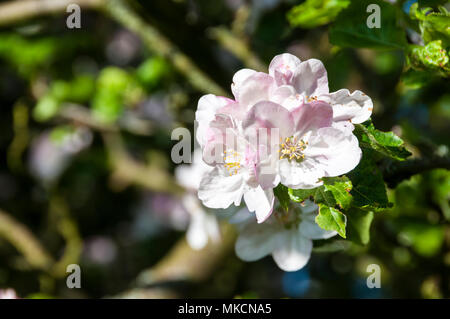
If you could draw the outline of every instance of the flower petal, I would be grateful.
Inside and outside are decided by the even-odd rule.
[[[197,197],[189,193],[182,197],[183,205],[190,215],[190,221],[186,236],[187,241],[191,248],[195,250],[199,250],[205,247],[209,239],[216,243],[220,238],[220,232],[218,223],[216,217],[207,213],[200,204]]]
[[[271,93],[275,87],[275,82],[273,78],[269,75],[261,72],[257,72],[249,77],[241,83],[236,99],[240,104],[248,109],[260,101],[270,100]]]
[[[263,190],[260,185],[255,188],[251,188],[244,193],[244,200],[246,204],[249,211],[255,213],[258,223],[264,222],[271,214],[273,210],[274,200],[274,194],[272,189]]]
[[[236,72],[233,77],[233,82],[231,86],[231,88],[232,92],[236,99],[238,98],[239,93],[242,83],[251,76],[257,73],[255,70],[245,68]]]
[[[304,267],[309,261],[312,249],[312,241],[306,237],[300,236],[296,230],[286,230],[283,236],[278,236],[278,244],[272,254],[273,258],[278,266],[285,271],[295,271],[300,269]]]
[[[290,161],[286,158],[279,161],[279,166],[280,182],[284,185],[290,188],[295,189],[309,189],[317,187],[323,184],[319,179],[323,177],[325,173],[323,168],[319,167],[313,159],[306,158],[300,162],[294,161],[296,160]]]
[[[326,176],[338,176],[346,173],[354,169],[358,164],[361,158],[362,153],[355,135],[348,131],[344,130],[340,130],[333,127],[327,127],[318,130],[307,139],[309,144],[304,151],[305,156],[315,161],[315,166],[324,170]]]
[[[308,214],[302,214],[302,220],[299,226],[299,233],[300,235],[310,239],[327,239],[333,237],[338,233],[335,231],[329,231],[325,230],[318,226],[315,222],[315,218],[318,213],[310,213]]]
[[[316,130],[323,127],[327,127],[331,126],[332,122],[333,114],[333,109],[329,104],[322,101],[317,101],[310,103],[304,104],[297,108],[292,111],[292,115],[296,126],[296,132],[301,136],[305,134],[306,132]]]
[[[217,96],[210,94],[202,96],[199,100],[197,110],[195,114],[195,118],[198,124],[196,134],[196,138],[199,143],[202,147],[206,141],[205,138],[207,136],[206,132],[208,128],[210,122],[215,119],[216,111],[228,104],[233,103],[234,101],[225,97]]]
[[[269,140],[271,129],[278,129],[279,137],[278,135],[277,141],[278,143],[280,137],[287,137],[292,136],[293,132],[294,124],[293,118],[289,111],[280,105],[269,101],[263,101],[265,102],[260,102],[253,106],[248,112],[246,117],[243,122],[243,127],[248,136],[256,134],[258,129],[266,129],[267,137]]]
[[[212,208],[226,208],[234,203],[237,207],[240,203],[243,195],[244,187],[243,175],[239,174],[229,176],[227,172],[222,167],[216,166],[212,171],[208,173],[202,178],[198,192],[198,196],[205,206]]]
[[[293,85],[298,93],[310,97],[316,97],[325,94],[329,93],[328,84],[327,72],[323,64],[320,60],[314,59],[309,59],[309,60],[302,62],[296,71],[293,81]]]
[[[250,223],[243,228],[235,244],[235,252],[240,259],[246,261],[256,261],[272,253],[278,242],[277,236],[279,229],[276,225],[268,223],[258,224],[254,223]]]
[[[293,55],[288,53],[284,53],[276,56],[273,58],[269,66],[269,73],[275,80],[278,86],[286,84],[292,84],[292,79],[295,73],[296,69],[300,66],[301,62],[297,57]]]
[[[350,94],[349,90],[345,89],[341,89],[336,92],[330,93],[331,100],[331,104],[333,108],[333,121],[345,121],[349,120],[355,124],[362,123],[369,119],[372,113],[373,107],[373,103],[370,97],[366,95],[362,92],[357,90]]]

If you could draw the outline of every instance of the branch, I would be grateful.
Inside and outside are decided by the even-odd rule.
[[[16,24],[26,20],[45,15],[66,12],[67,5],[75,3],[84,8],[92,8],[96,9],[100,7],[104,4],[104,0],[30,0],[18,0],[0,4],[0,26]]]
[[[230,52],[242,61],[246,67],[257,70],[257,71],[266,72],[268,67],[252,52],[247,43],[224,27],[217,27],[215,28],[211,28],[209,31],[210,36],[216,40],[222,47]]]
[[[443,156],[435,155],[427,158],[424,157],[422,158],[413,159],[400,162],[392,162],[386,166],[383,172],[383,176],[389,188],[394,188],[402,181],[408,179],[412,176],[429,170],[441,168],[450,170],[450,156]]]
[[[181,194],[184,190],[181,186],[177,184],[167,172],[158,167],[152,166],[147,166],[140,163],[135,160],[128,154],[118,133],[107,132],[103,132],[102,136],[106,146],[113,171],[113,179],[120,182],[133,183],[149,189],[156,192],[162,192],[176,194]]]
[[[236,234],[234,227],[227,223],[222,223],[221,228],[221,241],[215,243],[209,242],[207,246],[201,250],[193,250],[188,244],[185,238],[181,239],[171,250],[166,256],[153,267],[143,271],[139,274],[136,280],[136,288],[131,289],[115,296],[119,298],[168,298],[181,297],[166,284],[173,282],[200,282],[209,278],[226,257],[233,250]]]
[[[33,267],[41,270],[48,271],[50,267],[54,262],[54,260],[41,244],[40,242],[27,227],[16,220],[4,211],[0,209],[0,235],[9,241],[25,258],[29,264]]]
[[[195,65],[190,58],[183,53],[155,28],[144,21],[129,5],[127,0],[20,0],[16,0],[0,4],[0,26],[12,25],[28,19],[34,18],[45,15],[59,13],[65,13],[68,5],[72,3],[76,3],[85,8],[102,10],[126,28],[137,34],[149,50],[155,54],[163,56],[173,63],[175,68],[186,77],[193,87],[205,93],[210,93],[218,95],[227,96],[227,92],[217,84]]]

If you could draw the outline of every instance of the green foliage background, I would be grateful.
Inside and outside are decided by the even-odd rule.
[[[206,279],[177,283],[168,296],[211,297],[404,297],[438,298],[450,297],[450,162],[449,158],[450,114],[450,18],[446,1],[317,0],[295,1],[221,1],[191,0],[137,2],[112,0],[104,2],[102,10],[82,9],[82,29],[67,29],[65,12],[0,25],[0,80],[1,126],[0,208],[28,228],[51,256],[52,261],[24,254],[20,246],[11,241],[8,227],[0,228],[0,287],[14,287],[22,297],[96,297],[118,295],[128,291],[143,270],[158,264],[184,235],[183,231],[170,229],[155,217],[152,221],[157,230],[141,233],[133,226],[140,223],[136,207],[159,195],[176,198],[180,191],[173,178],[174,164],[170,161],[171,129],[182,126],[192,129],[197,100],[204,93],[230,94],[229,86],[233,73],[244,66],[263,70],[275,54],[290,52],[302,59],[319,58],[327,68],[331,92],[343,88],[363,91],[375,101],[372,121],[356,125],[355,131],[363,151],[363,159],[356,169],[345,176],[324,179],[324,185],[314,190],[292,190],[279,185],[276,195],[283,209],[311,198],[321,209],[316,221],[322,228],[338,231],[340,238],[315,242],[313,257],[306,271],[311,288],[297,295],[283,285],[284,275],[269,258],[256,263],[242,263],[230,252]],[[93,140],[82,150],[70,154],[70,161],[55,178],[46,179],[33,173],[29,163],[34,158],[33,146],[38,137],[47,134],[54,145],[60,145],[81,128],[89,128]],[[66,289],[64,264],[68,261],[81,264],[83,271],[83,289],[75,291]],[[374,292],[365,288],[366,268],[372,262],[382,267],[382,289]],[[108,243],[96,253],[113,248],[115,258],[101,263],[89,253],[93,243]],[[371,3],[379,6],[381,28],[368,28],[366,23],[371,13],[366,10]],[[158,217],[158,208],[148,204],[144,210]]]

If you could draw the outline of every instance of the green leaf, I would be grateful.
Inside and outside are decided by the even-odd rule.
[[[288,192],[290,199],[295,202],[302,202],[307,199],[311,199],[317,204],[322,203],[328,206],[333,207],[337,204],[331,191],[326,191],[324,187],[325,186],[321,186],[313,189],[289,189]]]
[[[348,7],[340,12],[329,32],[330,42],[335,45],[343,47],[383,49],[402,49],[407,45],[405,32],[396,25],[396,8],[387,2],[379,0],[360,0],[356,1],[352,1]],[[368,19],[376,13],[366,12],[367,8],[370,4],[377,4],[380,8],[380,28],[369,28],[367,24]]]
[[[410,89],[416,89],[429,85],[433,83],[435,79],[438,79],[438,77],[435,73],[428,71],[420,71],[412,69],[409,69],[409,70],[403,73],[401,77],[401,81],[405,86],[406,87]]]
[[[287,17],[291,25],[306,28],[312,28],[327,24],[335,19],[339,12],[350,4],[350,0],[306,0],[306,1],[294,7],[288,12]]]
[[[440,12],[435,12],[431,7],[419,8],[419,4],[415,3],[410,7],[410,15],[412,19],[419,21],[419,27],[421,31],[423,39],[426,45],[430,42],[437,40],[442,40],[444,45],[442,46],[447,47],[450,45],[450,15],[444,7],[440,7]]]
[[[450,76],[450,60],[449,53],[443,45],[442,40],[437,40],[430,42],[424,46],[413,45],[409,46],[407,57],[407,61],[408,65],[417,70],[431,71],[435,71],[442,76]]]
[[[352,208],[346,213],[347,219],[347,239],[352,241],[356,243],[365,245],[369,243],[370,237],[370,228],[374,215],[373,211],[366,211],[356,208]]]
[[[275,188],[274,189],[274,193],[277,198],[279,201],[281,206],[284,210],[288,211],[290,203],[290,198],[287,187],[281,184],[280,184]]]
[[[385,156],[390,157],[396,160],[403,160],[412,154],[403,146],[404,144],[403,140],[392,132],[383,132],[376,129],[371,122],[366,122],[363,124],[356,124],[354,133],[358,138],[360,142],[360,147],[372,149],[380,153]]]
[[[351,204],[352,200],[352,196],[349,194],[352,188],[352,184],[350,180],[345,176],[340,177],[329,177],[323,178],[324,182],[324,188],[326,192],[331,192],[337,204],[344,210],[349,208]]]
[[[319,213],[316,217],[315,221],[320,227],[326,230],[333,231],[337,231],[341,237],[346,238],[346,216],[336,209],[319,203]]]
[[[385,186],[382,174],[370,157],[374,155],[369,151],[363,149],[363,156],[358,166],[354,170],[347,174],[351,181],[353,186],[350,194],[353,196],[353,205],[358,207],[385,208],[391,207],[392,205],[388,200]]]

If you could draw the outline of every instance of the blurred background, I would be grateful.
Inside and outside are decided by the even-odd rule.
[[[236,233],[224,220],[236,210],[208,212],[218,215],[222,238],[199,250],[193,250],[185,240],[191,217],[181,203],[182,183],[175,178],[175,165],[171,160],[172,130],[177,127],[194,128],[194,115],[199,97],[208,93],[229,96],[232,75],[242,67],[265,71],[273,56],[287,51],[303,59],[316,58],[323,61],[328,71],[330,91],[346,88],[366,92],[374,101],[373,123],[380,130],[393,131],[404,139],[413,156],[447,156],[450,142],[450,94],[448,76],[448,57],[442,70],[414,63],[414,55],[401,48],[380,48],[369,45],[338,45],[329,41],[330,29],[339,22],[339,13],[351,1],[241,0],[155,0],[151,1],[99,0],[15,0],[0,3],[0,289],[12,288],[20,298],[183,297],[266,298],[292,297],[391,298],[450,298],[450,177],[448,161],[431,165],[419,174],[388,182],[388,196],[394,208],[376,213],[370,229],[370,240],[366,245],[343,242],[332,252],[315,251],[307,267],[297,272],[285,273],[278,268],[270,257],[254,263],[241,262],[235,255],[233,248]],[[413,1],[382,1],[392,25],[398,24],[408,45],[424,45],[417,22],[408,15]],[[379,264],[382,270],[380,290],[366,288],[367,264]],[[67,264],[80,264],[81,271],[81,289],[70,289],[66,287]],[[66,6],[73,2],[81,6],[81,28],[68,28]],[[434,10],[446,1],[428,1]],[[360,16],[365,20],[368,14],[363,10]],[[443,25],[449,26],[447,15]]]

